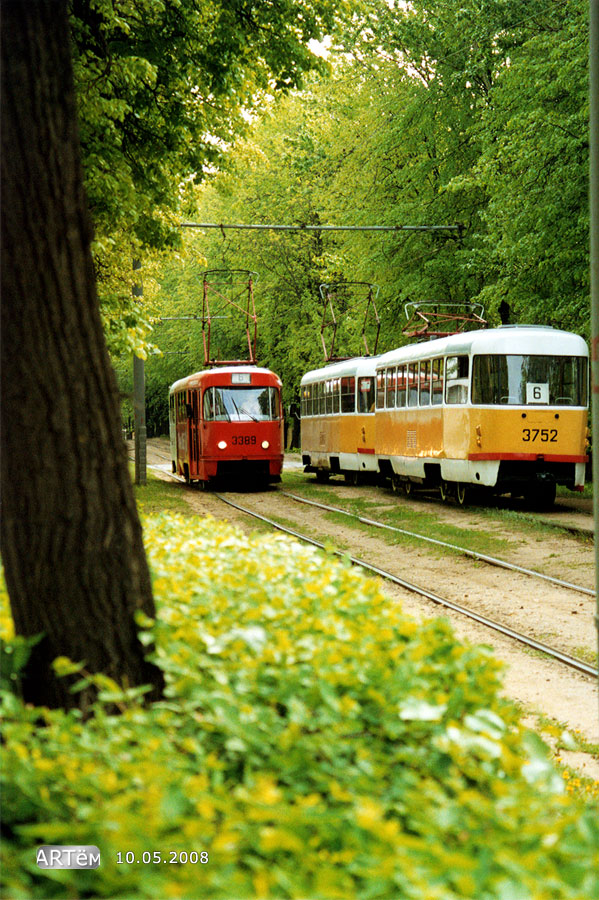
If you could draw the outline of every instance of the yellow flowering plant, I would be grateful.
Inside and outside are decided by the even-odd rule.
[[[207,898],[437,898],[528,898],[536,900],[592,896],[599,887],[599,818],[596,807],[568,794],[541,741],[521,727],[517,710],[500,696],[500,670],[489,649],[460,644],[443,618],[416,624],[361,571],[280,535],[247,537],[226,523],[164,515],[147,517],[144,530],[158,610],[155,622],[139,617],[140,632],[165,674],[167,686],[162,701],[144,707],[138,694],[94,675],[101,693],[92,718],[84,722],[77,713],[24,707],[14,690],[3,690],[4,732],[3,764],[4,896],[19,900],[30,897]],[[86,844],[99,846],[102,864],[95,870],[40,870],[33,849],[40,844]],[[56,671],[70,672],[79,662],[59,659]]]

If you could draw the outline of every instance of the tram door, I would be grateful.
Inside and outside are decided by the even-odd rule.
[[[189,421],[190,433],[190,471],[197,475],[200,454],[200,447],[201,435],[199,419],[199,391],[194,390],[189,392],[190,406],[190,417]]]

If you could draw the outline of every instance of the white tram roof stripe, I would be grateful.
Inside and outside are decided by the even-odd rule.
[[[169,393],[173,393],[184,388],[189,390],[190,384],[190,380],[195,379],[199,381],[209,375],[230,375],[234,373],[246,373],[271,375],[280,382],[280,380],[277,375],[267,368],[250,365],[236,365],[234,366],[219,366],[192,373],[178,380],[170,386]]]
[[[588,348],[583,338],[572,333],[545,326],[502,326],[498,328],[472,331],[424,342],[414,343],[397,348],[379,356],[376,362],[376,370],[413,360],[429,359],[441,356],[467,354],[535,355],[560,356],[588,356]]]
[[[307,372],[301,379],[301,384],[313,383],[334,378],[349,376],[363,377],[374,376],[377,363],[380,358],[378,355],[371,357],[356,357],[330,364],[321,368]]]

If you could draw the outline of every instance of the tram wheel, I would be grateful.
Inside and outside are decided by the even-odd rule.
[[[344,478],[347,485],[357,486],[359,482],[359,472],[355,471],[346,471],[344,474]]]
[[[317,469],[315,476],[317,482],[323,484],[328,483],[330,474],[328,470],[322,469]]]
[[[414,491],[414,486],[412,481],[407,480],[402,483],[403,490],[406,497],[412,496]]]
[[[468,494],[469,492],[468,485],[464,483],[458,482],[456,485],[456,499],[459,506],[463,506],[467,504],[468,500]]]
[[[402,483],[398,475],[393,474],[391,477],[391,484],[393,492],[397,494],[401,492],[402,488]]]
[[[440,498],[443,502],[447,502],[449,498],[450,492],[450,488],[448,482],[442,479],[439,485]]]

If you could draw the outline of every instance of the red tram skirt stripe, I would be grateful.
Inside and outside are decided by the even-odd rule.
[[[585,463],[588,461],[588,456],[582,455],[570,455],[523,453],[469,453],[467,458],[471,461],[492,460],[507,460],[530,461],[544,460],[550,462]]]
[[[375,449],[373,448],[364,448],[358,447],[357,449],[357,453],[360,454],[370,454],[374,455],[375,453]]]

